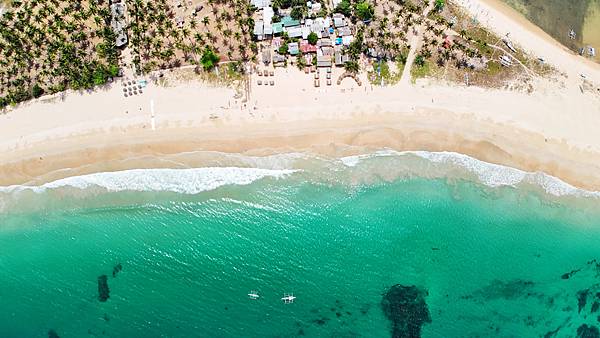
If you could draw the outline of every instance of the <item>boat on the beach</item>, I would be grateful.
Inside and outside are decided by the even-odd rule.
[[[514,46],[510,40],[506,37],[502,39],[502,40],[505,44],[511,51],[515,53],[517,52]]]
[[[512,61],[510,57],[506,55],[504,55],[500,57],[500,62],[503,66],[508,67],[512,66]]]

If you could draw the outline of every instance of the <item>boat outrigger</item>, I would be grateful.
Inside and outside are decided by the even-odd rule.
[[[251,290],[249,294],[248,292],[248,297],[253,300],[255,300],[259,298],[260,297],[258,293],[257,292],[257,291],[252,290],[252,292]]]
[[[502,39],[502,40],[509,49],[514,53],[516,53],[517,52],[514,46],[510,40],[506,37]]]
[[[296,298],[293,294],[285,294],[284,292],[284,296],[280,299],[283,300],[285,304],[288,304],[293,303]]]

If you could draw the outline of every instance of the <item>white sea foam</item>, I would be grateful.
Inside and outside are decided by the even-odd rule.
[[[288,156],[284,154],[264,160],[259,157],[247,157],[244,166],[254,164],[261,168],[217,167],[186,169],[139,169],[114,172],[106,172],[66,178],[38,186],[19,186],[0,187],[0,193],[8,193],[24,191],[41,192],[66,187],[78,189],[99,188],[110,192],[127,191],[147,191],[151,192],[166,191],[187,194],[195,194],[227,185],[246,185],[266,177],[283,178],[297,171],[298,162],[307,159],[307,155],[295,153]],[[513,168],[481,161],[466,155],[452,152],[437,152],[415,151],[398,152],[391,150],[382,150],[373,153],[340,158],[338,162],[347,167],[355,167],[370,159],[385,157],[398,157],[409,156],[427,161],[430,163],[444,165],[437,168],[437,173],[441,175],[447,171],[443,166],[448,165],[465,171],[475,176],[479,182],[491,187],[514,186],[526,184],[539,186],[549,194],[556,196],[572,195],[588,197],[600,197],[600,192],[593,192],[579,189],[555,177],[539,172],[527,172]],[[322,165],[312,169],[304,167],[304,163],[302,171],[323,170]],[[319,161],[324,159],[316,157],[314,159]]]
[[[246,185],[265,177],[281,178],[293,173],[296,170],[276,170],[253,168],[223,167],[219,168],[169,169],[138,169],[113,172],[105,172],[65,178],[38,186],[27,186],[19,185],[0,188],[0,192],[5,192],[9,193],[28,190],[36,192],[43,192],[47,190],[68,187],[83,189],[94,187],[105,189],[110,192],[127,191],[166,191],[187,194],[196,194],[204,191],[213,190],[224,185]]]
[[[380,157],[399,156],[417,156],[430,162],[455,166],[463,169],[470,173],[474,174],[481,183],[490,187],[511,186],[516,186],[523,183],[540,186],[547,193],[554,196],[558,196],[573,195],[587,197],[600,197],[600,192],[594,191],[589,191],[577,188],[553,176],[540,172],[527,172],[514,168],[481,161],[472,157],[463,154],[452,152],[441,152],[411,151],[399,152],[391,150],[384,150],[370,154],[345,157],[340,159],[343,164],[349,167],[355,167],[362,161],[367,159]]]

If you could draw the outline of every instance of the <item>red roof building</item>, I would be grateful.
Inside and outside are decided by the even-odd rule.
[[[302,40],[300,43],[300,50],[301,50],[303,54],[310,53],[316,53],[317,51],[317,46],[311,44],[307,41],[306,40]]]

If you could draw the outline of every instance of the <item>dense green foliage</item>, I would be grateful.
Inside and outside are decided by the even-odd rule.
[[[445,5],[445,0],[435,0],[435,9],[438,11],[444,10],[443,9]]]
[[[305,10],[301,7],[294,7],[291,11],[290,15],[293,19],[298,20],[302,19],[303,18],[305,14]]]
[[[159,69],[167,69],[186,64],[195,64],[205,67],[201,60],[207,46],[223,60],[252,60],[258,51],[257,44],[253,44],[251,34],[254,23],[253,15],[256,9],[246,0],[212,0],[197,13],[192,14],[193,7],[184,4],[177,11],[186,13],[178,18],[184,21],[178,21],[173,1],[161,0],[127,0],[130,22],[131,42],[134,58],[134,63],[138,72],[145,73]]]
[[[364,21],[368,21],[372,19],[374,15],[374,8],[372,4],[367,1],[361,1],[363,2],[358,2],[355,7],[356,16],[360,19]]]
[[[360,70],[360,66],[358,62],[353,60],[349,61],[347,61],[344,65],[345,70],[352,73],[358,73]]]
[[[318,35],[316,33],[312,32],[307,36],[307,41],[311,44],[315,46],[318,40]]]
[[[334,10],[336,13],[340,13],[343,14],[348,17],[352,15],[352,8],[351,4],[349,0],[342,0],[339,4]]]
[[[201,59],[201,63],[205,71],[211,70],[217,65],[219,61],[219,57],[211,48],[207,46],[204,51]]]
[[[278,50],[279,53],[283,55],[287,54],[288,50],[288,45],[287,43],[283,43]]]
[[[119,52],[115,46],[115,34],[109,25],[111,16],[107,1],[93,0],[71,1],[36,0],[32,1],[13,1],[12,6],[0,20],[0,108],[40,96],[46,93],[55,93],[69,88],[76,89],[86,89],[106,83],[109,77],[117,75]]]

